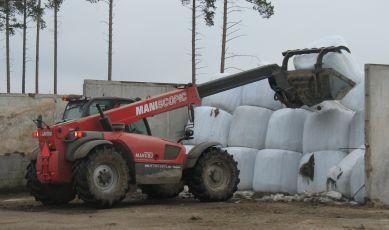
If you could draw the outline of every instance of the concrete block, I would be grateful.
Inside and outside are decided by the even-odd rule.
[[[389,65],[366,65],[365,68],[366,79],[365,98],[366,103],[365,124],[366,133],[365,137],[366,149],[365,161],[366,179],[366,185],[367,195],[372,201],[388,205],[389,203],[389,150],[389,143],[388,139],[389,135],[388,123],[389,117],[389,105],[386,99],[389,98]]]

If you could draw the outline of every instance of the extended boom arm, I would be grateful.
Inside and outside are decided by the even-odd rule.
[[[105,111],[104,116],[94,115],[76,121],[72,121],[54,126],[55,128],[60,127],[62,135],[66,136],[68,132],[72,130],[99,131],[112,131],[107,124],[127,124],[135,122],[142,119],[187,106],[200,105],[202,98],[254,82],[269,79],[270,86],[275,92],[275,99],[279,100],[288,107],[296,108],[305,105],[311,106],[319,103],[325,100],[339,100],[356,84],[333,69],[322,68],[322,63],[323,55],[329,52],[341,52],[341,50],[350,51],[345,47],[340,47],[328,47],[316,49],[309,49],[290,51],[284,53],[284,68],[279,67],[277,64],[267,65],[240,73],[218,79],[198,85],[187,85],[170,92],[144,99],[131,104],[107,111]],[[313,53],[319,53],[315,70],[302,70],[288,71],[284,69],[289,58],[296,54],[310,54]]]

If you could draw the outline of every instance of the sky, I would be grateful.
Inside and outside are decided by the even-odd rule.
[[[240,35],[245,35],[229,43],[229,50],[235,54],[250,55],[227,60],[228,72],[237,72],[232,68],[247,69],[258,66],[261,62],[281,64],[283,51],[290,49],[303,48],[313,41],[332,35],[340,35],[346,40],[354,56],[362,68],[365,63],[389,64],[389,33],[387,29],[389,0],[274,0],[275,14],[271,19],[264,19],[256,12],[250,9],[230,15],[231,21],[242,20]],[[179,83],[187,83],[191,81],[191,33],[190,29],[191,17],[190,8],[181,5],[181,0],[115,0],[113,38],[113,80],[124,81]],[[85,0],[66,0],[60,11],[59,38],[58,74],[59,94],[82,93],[84,79],[92,79],[103,80],[107,79],[107,40],[108,28],[106,23],[108,16],[108,8],[105,3],[91,4]],[[215,19],[215,27],[208,27],[200,20],[198,27],[201,39],[198,44],[201,49],[201,61],[198,80],[205,81],[218,73],[220,64],[221,42],[221,6],[219,1]],[[48,10],[43,17],[47,22],[47,28],[41,32],[40,93],[53,93],[53,14]],[[22,34],[19,30],[11,40],[11,93],[21,93],[22,47]],[[34,23],[30,22],[28,32],[27,92],[34,92],[35,34]],[[4,32],[0,37],[0,93],[6,92],[5,47]],[[244,6],[251,6],[243,0],[233,0]]]

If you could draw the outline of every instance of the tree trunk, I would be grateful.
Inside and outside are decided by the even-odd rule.
[[[38,94],[39,92],[39,52],[40,34],[40,29],[41,25],[40,24],[41,16],[40,14],[36,21],[36,52],[35,69],[35,93]],[[38,3],[38,7],[41,8],[41,0],[39,0]]]
[[[27,0],[23,0],[23,55],[22,66],[22,94],[25,94],[25,90],[26,86],[25,82],[26,80],[26,43],[27,21]]]
[[[192,83],[195,84],[196,82],[196,0],[191,0],[193,1],[192,6]]]
[[[109,42],[108,59],[108,80],[111,81],[112,79],[112,49],[113,25],[113,0],[110,0],[109,3]]]
[[[9,22],[10,18],[10,9],[9,0],[6,0],[5,2],[6,20],[6,66],[7,84],[7,93],[10,93],[10,45],[9,41],[10,33],[10,26]]]
[[[54,12],[54,94],[57,94],[57,42],[58,36],[57,38],[58,32],[58,5],[57,1],[55,1]]]
[[[224,0],[223,15],[223,20],[222,37],[222,45],[221,56],[221,60],[220,73],[224,73],[225,69],[225,64],[226,46],[227,28],[227,12],[228,4],[227,6],[228,0]]]

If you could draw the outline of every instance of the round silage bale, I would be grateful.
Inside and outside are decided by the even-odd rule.
[[[258,150],[256,149],[240,147],[230,147],[226,148],[227,152],[231,154],[233,156],[235,161],[237,161],[240,172],[239,174],[240,182],[238,185],[238,190],[243,191],[245,191],[252,190],[253,186],[253,178],[255,162],[256,157]]]
[[[186,144],[184,146],[186,150],[186,154],[188,154],[195,146],[196,145],[192,145]]]
[[[254,191],[259,192],[284,193],[288,193],[292,194],[297,192],[297,175],[299,164],[302,154],[300,153],[291,151],[274,149],[265,149],[258,151],[255,162],[254,174],[253,183],[253,187]]]
[[[224,110],[232,114],[236,108],[236,107],[240,106],[241,103],[242,87],[239,87],[229,90],[213,95],[206,97],[202,99],[202,105],[205,106],[209,106],[219,108]]]
[[[363,111],[365,107],[365,85],[362,81],[362,83],[357,84],[341,101],[342,104],[346,107],[354,111]]]
[[[352,172],[356,170],[363,170],[362,166],[358,163],[359,159],[364,159],[364,155],[365,151],[362,149],[357,149],[350,153],[335,166],[330,169],[327,178],[327,184],[329,185],[328,189],[342,193],[342,195],[349,198],[353,198],[358,191],[364,184],[364,173],[360,174],[355,174],[354,178],[352,178]],[[362,178],[357,178],[359,176]]]
[[[339,164],[343,158],[347,155],[345,152],[339,151],[316,151],[318,152],[304,154],[300,161],[297,185],[297,191],[300,193],[309,192],[316,193],[323,192],[327,191],[327,177],[330,169],[335,166]]]
[[[283,108],[284,106],[278,101],[274,100],[274,92],[270,87],[269,83],[266,79],[261,81],[256,82],[243,86],[242,89],[242,100],[241,104],[244,105],[263,107],[269,109],[273,110],[277,110]]]
[[[272,113],[272,111],[268,109],[259,107],[251,106],[239,106],[235,111],[232,117],[231,125],[228,138],[228,147],[243,147],[261,149],[265,148],[266,133],[269,119]]]
[[[214,141],[218,142],[223,146],[227,146],[228,135],[230,128],[232,115],[225,111],[214,107],[201,106],[194,109],[194,130],[193,128],[194,133],[193,138],[194,136],[193,143],[195,144],[199,144],[203,142],[210,141]]]
[[[359,148],[359,147],[364,145],[365,143],[365,118],[364,111],[359,111],[354,114],[354,115],[351,122],[350,129],[349,139],[349,143],[348,147],[350,152],[354,149]]]
[[[334,52],[329,53],[324,56],[323,61],[323,68],[330,68],[334,69],[348,78],[352,80],[356,83],[362,82],[363,78],[363,74],[362,65],[359,65],[355,59],[351,54],[344,50],[343,49],[340,53]],[[317,61],[318,54],[305,54],[303,55],[298,55],[293,58],[294,67],[298,70],[303,69],[313,69]],[[316,41],[312,43],[307,46],[309,48],[318,48],[332,46],[347,46],[346,40],[340,36],[329,36]]]
[[[298,152],[302,152],[303,142],[303,138],[304,124],[307,117],[310,113],[309,111],[302,109],[294,109],[286,108],[275,111],[270,118],[266,138],[265,149],[280,149],[293,151]]]
[[[360,157],[357,161],[355,165],[352,170],[350,179],[351,191],[353,192],[352,197],[355,201],[361,204],[365,203],[366,201],[366,197],[365,176],[365,161],[364,157]]]
[[[310,153],[315,151],[330,150],[339,150],[348,148],[350,125],[354,112],[344,109],[333,107],[335,108],[330,108],[320,111],[312,113],[308,115],[304,125],[303,140],[303,153]]]

